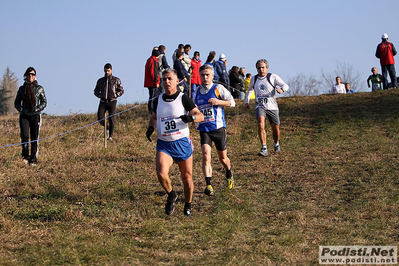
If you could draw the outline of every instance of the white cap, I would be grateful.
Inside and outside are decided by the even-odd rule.
[[[381,38],[384,39],[388,39],[388,34],[386,33],[384,33]]]
[[[226,59],[226,58],[225,54],[220,54],[220,55],[219,59],[222,60]]]

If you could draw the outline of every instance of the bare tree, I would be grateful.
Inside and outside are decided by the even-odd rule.
[[[327,88],[327,92],[329,93],[331,89],[331,87],[336,83],[335,78],[340,75],[342,83],[349,83],[352,89],[356,91],[360,90],[362,76],[360,72],[355,70],[353,66],[347,63],[340,62],[336,62],[336,67],[333,73],[325,73],[323,69],[321,69],[321,81],[323,85],[323,87]]]
[[[308,76],[303,73],[300,73],[296,75],[296,76],[288,78],[288,82],[287,82],[290,88],[287,92],[287,96],[311,96],[318,95],[319,93],[319,89],[321,85],[321,82],[315,78],[313,74],[312,74]]]
[[[4,115],[5,114],[15,113],[16,111],[14,108],[14,100],[17,92],[18,86],[17,84],[18,80],[13,72],[12,73],[8,67],[7,68],[5,74],[4,74],[0,84],[0,114]]]

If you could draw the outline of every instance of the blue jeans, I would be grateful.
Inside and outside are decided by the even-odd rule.
[[[388,89],[388,77],[387,72],[389,72],[390,80],[391,78],[392,87],[398,87],[398,86],[396,78],[396,74],[395,67],[392,63],[391,65],[387,65],[381,66],[382,68],[382,74],[384,78],[383,83],[383,90]]]
[[[149,94],[148,109],[149,114],[152,114],[154,112],[153,107],[153,99],[157,96],[161,94],[162,89],[160,88],[152,87],[148,87]]]
[[[195,100],[195,99],[197,92],[197,91],[200,86],[201,85],[195,84],[191,84],[191,99]]]

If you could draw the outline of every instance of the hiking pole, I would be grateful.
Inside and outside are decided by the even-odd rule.
[[[107,118],[105,115],[104,124],[104,147],[106,150],[107,146]]]
[[[190,74],[189,81],[189,95],[188,95],[191,100],[191,82],[192,72],[192,68],[190,65],[189,72],[189,76]]]

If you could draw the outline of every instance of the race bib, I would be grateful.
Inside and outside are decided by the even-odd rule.
[[[215,121],[214,113],[214,109],[213,109],[212,105],[207,104],[199,107],[199,110],[203,113],[204,117],[204,121],[202,122],[206,122]]]
[[[268,98],[266,97],[257,97],[257,101],[258,105],[261,105],[266,107],[268,102]]]
[[[378,90],[380,90],[381,89],[380,84],[380,83],[373,83],[372,85],[372,89],[373,91]]]
[[[181,134],[181,131],[179,126],[180,124],[179,122],[180,118],[176,118],[172,116],[167,116],[169,117],[161,117],[161,131],[163,136],[168,136]]]

